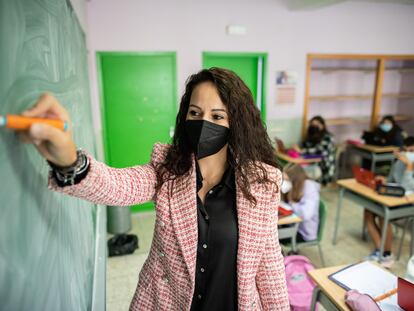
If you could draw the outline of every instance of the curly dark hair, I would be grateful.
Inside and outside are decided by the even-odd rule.
[[[186,134],[185,123],[193,90],[200,84],[204,82],[212,82],[217,89],[220,98],[226,107],[229,114],[228,163],[234,170],[238,176],[237,183],[246,199],[254,204],[258,203],[250,191],[250,180],[268,184],[275,182],[269,179],[263,163],[280,169],[272,148],[270,139],[262,122],[259,111],[255,105],[251,92],[244,82],[233,71],[215,67],[202,70],[187,79],[185,91],[181,99],[180,107],[176,119],[175,133],[165,159],[157,168],[157,184],[158,190],[166,180],[172,180],[189,174],[192,166],[192,148]]]

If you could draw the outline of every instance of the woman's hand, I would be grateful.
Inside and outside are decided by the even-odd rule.
[[[58,119],[68,122],[68,129],[63,131],[47,124],[39,123],[33,124],[29,131],[21,131],[17,134],[24,143],[33,143],[34,145],[42,156],[49,161],[58,166],[64,167],[72,165],[76,161],[77,155],[76,150],[76,146],[72,138],[72,126],[69,115],[65,108],[59,103],[55,97],[45,92],[32,107],[22,113],[23,116],[28,117],[32,117]]]

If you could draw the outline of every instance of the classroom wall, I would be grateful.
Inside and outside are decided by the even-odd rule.
[[[91,0],[87,3],[88,15],[88,33],[92,72],[92,94],[95,115],[99,115],[99,106],[95,60],[95,51],[177,51],[177,63],[179,94],[182,94],[184,84],[187,77],[201,68],[203,51],[259,51],[268,53],[266,92],[268,129],[271,137],[277,135],[285,139],[288,143],[297,141],[300,137],[303,103],[306,53],[414,53],[414,41],[411,36],[414,25],[414,6],[388,3],[358,2],[346,2],[316,10],[306,11],[289,11],[284,0],[262,0],[258,1],[234,0],[191,1],[187,0],[163,1],[125,0],[121,2],[108,0]],[[295,105],[276,105],[274,81],[276,70],[292,70],[297,72],[299,77],[296,101]],[[230,24],[247,26],[247,34],[243,36],[230,36],[225,34],[225,27]],[[99,137],[101,127],[100,120],[95,118],[95,128]]]

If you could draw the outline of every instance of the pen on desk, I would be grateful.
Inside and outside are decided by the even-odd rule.
[[[47,124],[62,130],[66,131],[68,127],[68,123],[65,121],[55,119],[39,118],[33,118],[25,117],[17,115],[9,115],[1,116],[0,114],[0,127],[4,127],[17,130],[26,130],[30,129],[31,125],[35,123],[42,123]]]
[[[383,294],[379,296],[374,299],[377,303],[378,302],[387,298],[397,293],[398,289],[399,288],[396,288]]]

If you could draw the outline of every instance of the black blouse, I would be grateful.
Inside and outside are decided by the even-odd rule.
[[[235,179],[234,170],[230,168],[224,174],[220,183],[206,193],[204,205],[197,194],[198,238],[195,283],[195,289],[192,302],[191,310],[229,311],[238,309],[237,288],[237,257],[238,231],[236,202]],[[203,178],[197,164],[197,193],[202,187]]]

